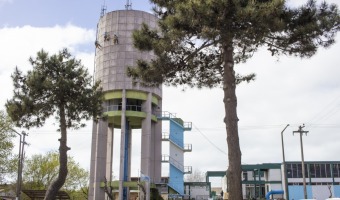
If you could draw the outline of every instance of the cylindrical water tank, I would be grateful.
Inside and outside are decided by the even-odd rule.
[[[134,66],[138,59],[149,60],[153,58],[154,56],[152,52],[142,52],[134,48],[133,45],[132,32],[137,29],[140,29],[143,22],[153,29],[157,26],[157,18],[152,14],[143,11],[131,10],[119,10],[117,11],[113,11],[106,14],[99,20],[97,31],[95,69],[95,76],[96,80],[100,80],[104,91],[121,90],[123,89],[150,92],[161,98],[162,94],[161,86],[159,87],[142,87],[138,84],[134,85],[132,80],[126,74],[126,70],[128,66]]]

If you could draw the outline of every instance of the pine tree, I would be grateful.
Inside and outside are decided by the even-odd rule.
[[[61,134],[59,150],[59,170],[57,178],[52,182],[47,191],[45,196],[45,200],[54,200],[58,191],[64,184],[68,173],[67,162],[67,151],[71,149],[67,145],[67,128],[77,128],[85,126],[83,120],[88,120],[92,117],[96,117],[100,115],[102,110],[102,92],[99,87],[99,83],[92,85],[92,79],[80,61],[71,56],[67,49],[64,49],[57,54],[49,56],[48,53],[42,50],[38,52],[36,58],[29,58],[29,60],[34,69],[24,74],[17,67],[12,75],[14,86],[14,96],[6,104],[6,108],[9,115],[17,126],[26,128],[37,127],[41,127],[50,116],[55,116],[59,123],[59,130]]]
[[[242,75],[235,73],[235,65],[242,62],[246,62],[260,48],[265,48],[274,56],[284,55],[308,58],[314,55],[320,47],[328,47],[334,43],[334,37],[339,30],[340,18],[337,6],[324,2],[317,6],[316,0],[309,0],[305,5],[295,8],[287,6],[286,0],[156,0],[150,0],[155,4],[154,11],[159,18],[159,26],[157,30],[151,30],[146,24],[133,34],[135,47],[143,51],[153,51],[157,58],[149,62],[139,60],[136,66],[128,68],[128,74],[136,81],[141,80],[146,85],[151,86],[164,83],[170,85],[181,85],[185,84],[194,87],[222,87],[224,92],[225,118],[227,137],[229,166],[227,175],[229,184],[229,199],[236,200],[242,200],[241,175],[241,152],[239,143],[236,89],[236,85],[243,81],[250,81],[254,79],[255,74]]]

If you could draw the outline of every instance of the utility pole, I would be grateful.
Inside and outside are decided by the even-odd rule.
[[[21,198],[22,181],[22,172],[23,168],[24,152],[24,147],[27,143],[25,141],[25,137],[29,134],[26,134],[23,130],[22,134],[23,136],[21,152],[20,167],[18,171],[19,175],[20,175],[20,179],[18,180],[19,184],[18,182],[19,186],[19,195],[18,200],[22,199]]]
[[[303,123],[303,125],[298,127],[300,128],[296,131],[293,131],[293,136],[295,132],[300,134],[300,144],[301,150],[302,164],[302,168],[303,182],[304,194],[304,198],[307,199],[307,195],[306,182],[305,172],[304,159],[303,146],[302,137],[303,133],[305,133],[307,137],[307,133],[310,131],[305,131],[302,129],[306,126]]]
[[[283,137],[283,133],[289,125],[288,123],[285,128],[282,130],[281,135],[282,148],[283,162],[283,166],[284,178],[284,182],[285,194],[286,200],[290,199],[289,198],[288,192],[287,173],[285,158],[284,145]]]
[[[16,194],[16,200],[20,200],[20,189],[19,185],[20,181],[19,183],[20,177],[19,170],[21,167],[21,149],[22,139],[22,135],[13,129],[12,129],[15,133],[19,135],[20,139],[19,137],[20,141],[19,139],[19,147],[18,162],[18,168],[17,179]]]
[[[27,143],[25,141],[25,137],[29,134],[27,134],[23,131],[20,133],[13,129],[10,129],[14,132],[20,137],[19,146],[18,164],[17,182],[16,193],[16,200],[21,200],[21,195],[22,177],[23,161],[24,157],[24,147]]]

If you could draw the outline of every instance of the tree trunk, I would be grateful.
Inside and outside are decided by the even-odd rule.
[[[69,147],[67,147],[67,132],[66,125],[65,110],[63,105],[59,106],[60,112],[60,127],[61,137],[59,140],[60,144],[59,149],[59,165],[60,163],[59,169],[59,173],[57,179],[53,181],[46,192],[44,200],[56,200],[56,197],[60,189],[64,184],[68,173],[67,162],[67,152],[69,149]]]
[[[242,194],[241,173],[242,173],[241,166],[241,152],[239,143],[238,128],[237,106],[236,87],[234,66],[233,53],[233,48],[231,43],[223,47],[224,53],[224,64],[223,85],[224,97],[225,113],[225,117],[224,121],[226,125],[227,137],[228,155],[229,165],[227,173],[229,199],[234,200],[243,200]]]

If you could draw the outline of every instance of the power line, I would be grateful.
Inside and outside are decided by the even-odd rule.
[[[247,132],[251,130],[275,129],[282,127],[285,124],[276,124],[272,125],[268,124],[270,125],[248,125],[238,126],[239,131],[245,131],[241,133],[247,133]],[[37,134],[59,134],[61,133],[55,130],[56,129],[51,130],[52,128],[50,129],[33,129],[30,133]],[[69,130],[67,131],[69,135],[76,134],[92,134],[92,130],[90,126],[89,126],[85,128],[81,128],[85,130]],[[340,128],[340,124],[320,124],[312,123],[314,124],[308,124],[314,128]],[[226,128],[224,127],[202,127],[201,126],[200,131],[224,131],[225,133]],[[290,123],[292,127],[293,126],[297,126],[300,124],[296,124]],[[138,133],[138,129],[134,130],[134,133]],[[194,132],[196,131],[191,131]]]
[[[193,123],[193,126],[206,140],[219,151],[224,154],[226,155],[228,154],[217,146],[210,140],[209,139],[204,133],[203,135],[203,131],[202,133]]]
[[[336,97],[330,101],[327,105],[322,108],[320,112],[318,112],[315,116],[310,119],[308,124],[309,127],[312,126],[314,127],[316,123],[321,121],[327,119],[339,111],[340,105],[339,107],[339,102],[340,96],[338,96]]]

